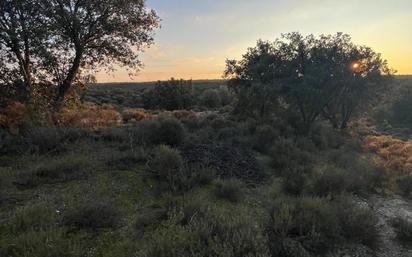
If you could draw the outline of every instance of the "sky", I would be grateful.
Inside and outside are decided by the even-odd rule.
[[[343,32],[351,35],[355,43],[372,47],[377,52],[382,53],[383,58],[388,60],[389,65],[401,74],[412,74],[412,0],[251,0],[146,0],[147,6],[155,10],[161,18],[161,28],[155,31],[155,44],[141,54],[141,60],[145,67],[135,76],[131,77],[126,69],[118,68],[113,72],[100,71],[97,75],[98,82],[124,82],[166,80],[172,77],[187,79],[217,79],[222,78],[226,59],[239,59],[248,47],[255,46],[258,39],[273,41],[284,33],[297,31],[305,35],[334,34],[338,32]]]

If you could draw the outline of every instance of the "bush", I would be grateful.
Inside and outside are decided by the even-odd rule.
[[[301,167],[297,167],[299,168],[292,168],[287,170],[283,175],[283,179],[282,188],[285,193],[290,195],[299,196],[303,194],[308,182],[308,176],[310,175],[311,171]]]
[[[140,148],[133,151],[116,152],[112,154],[107,162],[107,165],[111,168],[113,168],[121,170],[130,170],[135,169],[137,165],[142,164],[147,160],[147,156],[143,148]]]
[[[229,201],[235,203],[239,202],[242,198],[244,194],[244,184],[239,180],[233,179],[229,179],[231,180],[217,180],[214,185],[214,193],[216,197],[220,199],[224,199]]]
[[[287,168],[298,168],[302,166],[306,167],[311,165],[311,157],[310,153],[299,148],[292,141],[288,139],[280,138],[273,146],[270,151],[271,159],[271,165],[276,171],[280,173],[284,172]]]
[[[411,245],[412,239],[412,222],[408,220],[405,218],[400,217],[396,217],[391,220],[391,224],[394,229],[394,230],[399,241],[400,241],[405,244],[410,245]]]
[[[163,144],[174,146],[178,145],[184,141],[185,137],[185,131],[183,126],[180,121],[174,118],[163,118],[159,120],[160,124],[160,125],[158,129],[156,137],[157,137],[158,143]]]
[[[132,140],[142,144],[153,145],[165,144],[172,146],[176,146],[180,144],[185,140],[186,134],[185,130],[181,122],[175,118],[169,117],[162,117],[155,120],[149,120],[138,123],[136,127],[129,128],[129,140]]]
[[[200,100],[201,104],[209,108],[217,108],[221,106],[222,104],[218,90],[214,89],[207,89],[209,90],[205,90],[200,97]]]
[[[167,219],[168,217],[168,210],[159,206],[153,206],[149,208],[145,208],[138,210],[137,216],[135,221],[134,226],[138,233],[143,234],[152,226],[156,226],[157,225],[162,221]]]
[[[38,127],[34,125],[26,129],[24,135],[24,140],[28,150],[31,152],[43,154],[53,152],[59,152],[64,149],[64,141],[65,139],[58,128],[54,127]]]
[[[32,257],[77,257],[83,254],[79,252],[78,243],[75,244],[68,239],[63,229],[56,227],[38,231],[30,230],[26,233],[20,235],[7,245],[6,249],[0,249],[0,255],[4,256],[25,257],[29,256]]]
[[[49,204],[45,203],[36,203],[30,204],[18,208],[10,219],[8,223],[11,229],[15,234],[20,234],[32,230],[44,230],[55,226],[58,222],[57,211],[54,207]]]
[[[261,152],[267,152],[274,143],[277,138],[279,137],[279,133],[271,126],[267,125],[257,126],[254,136],[253,134],[253,148]]]
[[[312,190],[315,195],[324,197],[329,196],[335,196],[339,195],[344,192],[347,188],[345,173],[347,171],[331,166],[326,166],[321,169],[318,173],[314,174],[313,183],[313,188]]]
[[[380,233],[378,223],[379,221],[374,212],[370,209],[366,207],[362,207],[358,206],[354,203],[352,199],[348,198],[339,198],[334,204],[341,228],[343,237],[349,242],[357,244],[362,244],[372,248],[378,247]]]
[[[87,177],[89,175],[88,173],[92,168],[90,160],[83,156],[77,155],[69,155],[56,159],[50,160],[36,167],[23,171],[19,173],[17,181],[15,181],[15,184],[26,187],[34,187],[40,184],[47,183],[54,183],[65,182],[73,180]]]
[[[126,109],[122,111],[122,114],[123,122],[127,123],[131,121],[140,121],[148,118],[150,116],[144,110],[140,109]]]
[[[119,210],[116,205],[112,202],[104,199],[96,199],[92,200],[88,200],[84,201],[74,204],[67,209],[63,212],[63,216],[62,223],[66,226],[70,227],[74,229],[91,229],[96,230],[104,228],[114,228],[120,225],[121,220],[121,216]]]
[[[285,246],[282,242],[286,240],[291,240],[300,244],[293,248],[302,248],[301,252],[320,253],[325,253],[339,242],[340,227],[334,210],[326,201],[319,198],[309,198],[304,197],[300,198],[277,198],[269,210],[269,221],[267,225],[267,230],[269,237],[270,247],[272,256],[287,256]]]
[[[396,182],[397,182],[397,186],[400,191],[404,197],[409,197],[412,191],[412,176],[404,176],[399,178],[398,178]]]
[[[167,184],[170,190],[177,190],[177,184],[178,177],[183,167],[183,159],[179,152],[167,146],[163,145],[155,149],[152,157],[149,161],[148,166],[148,171],[159,181]]]
[[[172,78],[171,80],[163,82],[159,81],[155,88],[151,90],[145,92],[142,96],[144,107],[147,109],[156,109],[175,110],[188,109],[192,105],[193,97],[192,92],[192,81],[178,80]]]

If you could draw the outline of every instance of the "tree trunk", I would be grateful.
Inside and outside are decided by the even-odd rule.
[[[75,79],[80,68],[83,53],[82,49],[78,48],[77,50],[76,48],[76,55],[74,59],[71,67],[66,77],[63,82],[59,85],[58,91],[56,97],[56,107],[59,108],[63,105],[66,94],[71,87]]]

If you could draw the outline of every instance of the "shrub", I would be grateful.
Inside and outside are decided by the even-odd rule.
[[[0,112],[0,128],[7,129],[10,133],[15,134],[15,135],[19,133],[19,129],[23,122],[26,115],[27,110],[25,105],[19,102],[13,102],[9,104]]]
[[[150,116],[144,110],[140,109],[126,109],[122,111],[122,114],[123,122],[127,123],[131,121],[140,121],[148,118]]]
[[[306,187],[308,182],[308,178],[307,178],[310,174],[311,171],[307,169],[300,167],[296,167],[298,168],[292,168],[287,170],[283,175],[283,179],[282,188],[285,193],[291,195],[298,196],[302,195]]]
[[[54,127],[41,127],[33,126],[25,130],[24,137],[25,144],[28,151],[42,154],[47,153],[54,152],[58,152],[64,149],[64,141],[65,139],[58,128]]]
[[[142,147],[133,151],[116,152],[112,154],[107,162],[107,165],[112,168],[115,168],[121,170],[129,170],[133,169],[139,164],[143,164],[147,159],[147,158],[146,154]]]
[[[394,230],[399,241],[400,241],[405,244],[410,245],[411,245],[412,239],[412,222],[402,217],[396,217],[391,220],[391,224]]]
[[[286,249],[282,243],[285,240],[292,240],[299,243],[302,248],[307,251],[313,253],[324,253],[333,248],[335,244],[339,241],[339,232],[340,230],[338,221],[333,209],[326,201],[319,198],[311,198],[304,197],[300,198],[277,198],[269,210],[269,221],[267,225],[267,230],[269,237],[270,247],[272,256],[285,256]]]
[[[158,129],[156,137],[157,137],[158,143],[174,146],[178,145],[184,141],[185,137],[185,131],[183,126],[180,121],[174,118],[163,118],[159,120],[160,124],[160,125]]]
[[[87,229],[85,228],[96,230],[104,228],[114,228],[120,225],[121,217],[120,212],[116,205],[112,202],[104,199],[96,199],[92,200],[88,200],[84,201],[74,204],[67,209],[63,211],[63,216],[62,223],[66,226],[73,228],[82,229]]]
[[[88,172],[90,171],[92,167],[90,161],[86,157],[77,155],[68,155],[63,157],[45,162],[38,166],[30,169],[25,170],[19,173],[18,179],[15,182],[16,185],[27,187],[33,187],[45,183],[49,183],[66,182],[75,179],[84,178],[88,176]]]
[[[224,199],[229,201],[235,203],[239,202],[242,198],[244,194],[244,184],[239,180],[233,179],[229,179],[231,180],[217,180],[214,185],[214,193],[216,197],[220,199]]]
[[[193,99],[192,90],[192,81],[178,80],[172,78],[171,80],[163,82],[159,81],[155,88],[147,91],[142,95],[143,104],[146,109],[158,109],[175,110],[188,109],[192,104]]]
[[[151,206],[151,207],[138,210],[137,216],[135,221],[134,226],[138,233],[142,234],[146,232],[146,230],[152,226],[156,226],[157,225],[162,221],[168,218],[168,210],[159,206]]]
[[[201,104],[209,108],[216,108],[221,106],[222,104],[218,90],[214,89],[209,89],[207,90],[206,90],[201,94],[200,99]]]
[[[340,224],[343,237],[348,241],[357,244],[362,244],[372,248],[376,247],[379,241],[379,237],[380,233],[378,223],[378,219],[372,210],[366,207],[361,207],[356,205],[352,199],[348,198],[339,198],[334,204],[336,211],[337,216]]]
[[[20,234],[30,230],[43,230],[48,228],[53,227],[57,224],[58,219],[56,209],[49,204],[45,203],[36,203],[30,204],[18,208],[8,222],[11,229],[15,234]]]
[[[400,191],[405,197],[409,197],[412,191],[412,176],[411,176],[407,175],[409,176],[404,176],[397,179],[397,186]]]
[[[267,152],[274,143],[277,138],[278,138],[279,134],[272,126],[267,125],[257,126],[254,136],[253,134],[253,148],[261,152]]]
[[[273,146],[270,151],[271,159],[270,165],[277,171],[281,173],[288,168],[295,168],[301,166],[311,166],[311,157],[310,153],[299,148],[292,141],[288,139],[280,138]]]
[[[112,125],[117,124],[121,121],[121,115],[110,105],[105,105],[99,106],[93,103],[85,103],[79,106],[63,108],[59,113],[55,115],[56,125],[63,127],[71,127],[92,128],[107,127]]]
[[[312,190],[315,195],[320,196],[335,196],[339,195],[344,192],[347,188],[347,183],[345,175],[345,170],[331,166],[322,167],[321,170],[314,175],[313,182],[313,188]]]
[[[54,227],[48,229],[36,231],[34,230],[30,230],[26,233],[20,235],[16,238],[4,249],[0,249],[0,253],[2,256],[28,257],[26,256],[35,257],[75,257],[83,255],[78,249],[77,244],[68,239],[63,229]],[[2,250],[6,252],[2,255]]]
[[[158,181],[166,183],[171,190],[176,190],[177,188],[176,182],[178,179],[179,174],[183,166],[183,160],[179,152],[167,146],[163,145],[155,149],[152,157],[149,161],[148,166],[148,170]]]
[[[129,137],[134,140],[143,144],[154,145],[164,144],[174,146],[181,144],[184,140],[186,136],[186,133],[182,123],[175,118],[169,117],[164,117],[154,120],[149,120],[140,122],[137,126],[133,128],[129,128]]]

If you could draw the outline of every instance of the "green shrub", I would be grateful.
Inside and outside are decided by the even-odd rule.
[[[220,199],[224,199],[234,203],[240,202],[244,194],[244,185],[240,180],[234,179],[230,179],[228,180],[217,180],[214,185],[214,193],[216,197]]]
[[[263,125],[257,127],[255,132],[253,136],[253,148],[261,152],[266,152],[271,148],[275,141],[279,136],[279,133],[271,126],[267,125]]]
[[[286,173],[285,171],[282,178],[283,178],[282,188],[285,193],[290,195],[299,196],[303,194],[308,182],[308,175],[309,177],[311,171],[307,169],[300,167],[296,167],[298,168],[294,168],[288,169],[287,169]]]
[[[112,154],[107,162],[107,165],[111,168],[113,168],[121,170],[131,170],[135,168],[136,168],[136,166],[140,164],[144,164],[147,159],[147,157],[146,153],[143,148],[140,148],[133,151],[116,152],[112,153]]]
[[[269,220],[267,228],[272,256],[285,256],[285,250],[281,242],[285,240],[292,240],[298,242],[307,251],[313,253],[324,253],[333,248],[339,241],[340,227],[334,210],[325,200],[318,198],[311,198],[303,197],[301,198],[281,198],[275,200],[269,211]]]
[[[57,210],[49,204],[45,203],[35,203],[26,205],[15,210],[13,215],[8,222],[11,229],[15,234],[19,234],[31,230],[40,230],[49,228],[54,226],[58,223]]]
[[[313,182],[313,186],[312,190],[315,195],[324,197],[329,196],[335,196],[339,195],[344,192],[347,188],[347,183],[345,175],[345,170],[331,166],[325,166],[320,171],[314,174]]]
[[[400,241],[404,244],[408,245],[412,245],[412,222],[402,217],[396,217],[391,220],[391,224],[394,230],[399,241]]]
[[[209,89],[207,90],[206,90],[201,94],[200,99],[201,104],[209,108],[217,108],[221,106],[222,104],[218,90],[214,89]]]
[[[103,199],[96,199],[92,200],[88,200],[74,203],[65,210],[64,209],[62,221],[64,225],[74,229],[91,229],[96,230],[104,228],[114,228],[120,225],[121,220],[121,216],[120,212],[118,208],[113,202]]]
[[[158,141],[157,143],[160,144],[165,144],[173,146],[175,146],[180,144],[184,141],[185,137],[185,130],[181,122],[175,118],[162,118],[160,120],[159,119],[160,125],[158,129],[156,137]]]
[[[137,232],[141,234],[145,233],[146,231],[149,227],[158,225],[160,222],[168,218],[168,210],[160,206],[155,205],[148,208],[145,208],[138,210],[134,226]]]
[[[334,204],[336,211],[337,216],[340,224],[343,237],[349,242],[357,244],[362,244],[372,248],[376,248],[379,241],[379,234],[378,219],[375,214],[372,210],[366,207],[361,207],[354,203],[353,199],[347,198],[339,198]]]
[[[82,254],[79,250],[78,244],[71,241],[67,238],[63,229],[59,228],[50,228],[43,230],[36,231],[34,230],[30,230],[26,233],[24,233],[15,238],[11,244],[10,243],[6,249],[0,249],[0,254],[2,254],[2,250],[5,251],[2,256],[25,257],[73,257],[81,256]]]
[[[156,109],[177,110],[188,109],[193,103],[192,81],[178,80],[172,78],[171,80],[163,82],[158,82],[155,88],[150,90],[147,90],[142,96],[143,103],[145,108],[150,109]]]
[[[58,183],[70,181],[75,179],[79,179],[88,177],[89,173],[92,169],[94,165],[87,157],[79,155],[67,155],[60,158],[45,161],[41,164],[30,169],[24,170],[18,174],[18,178],[16,179],[15,184],[25,187],[34,187],[46,183]]]
[[[270,151],[271,160],[270,165],[279,173],[281,173],[288,168],[293,168],[303,166],[307,167],[311,165],[311,160],[312,158],[309,152],[303,150],[297,147],[294,142],[288,139],[280,138],[273,146]]]
[[[168,146],[162,145],[154,149],[153,155],[148,163],[148,172],[155,178],[160,182],[166,183],[169,189],[173,190],[177,190],[177,181],[183,167],[183,158],[177,150],[173,149]]]
[[[396,180],[397,186],[402,195],[406,197],[409,197],[412,191],[412,176],[404,176]]]
[[[60,131],[57,127],[38,127],[34,125],[27,129],[26,130],[23,136],[27,149],[31,152],[39,153],[41,154],[53,152],[61,152],[64,148],[64,140],[65,140]]]

